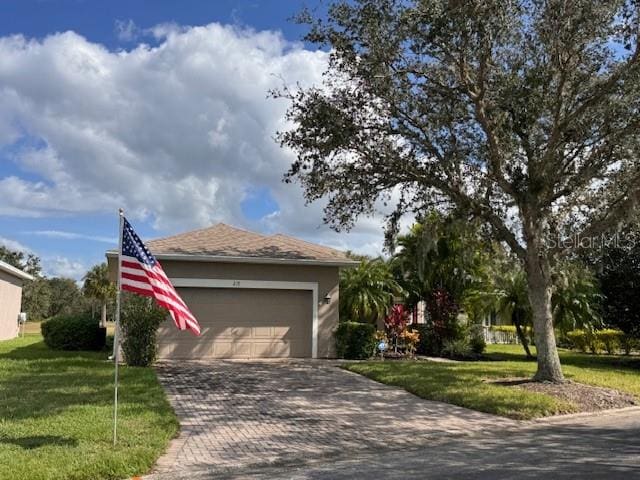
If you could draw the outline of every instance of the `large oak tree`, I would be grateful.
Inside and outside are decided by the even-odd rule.
[[[638,6],[635,0],[548,0],[514,1],[480,0],[355,0],[333,2],[325,18],[315,19],[303,14],[312,26],[306,40],[330,48],[330,61],[322,87],[286,90],[276,93],[293,101],[287,115],[294,127],[280,134],[281,143],[298,154],[286,178],[302,182],[309,202],[327,196],[326,220],[336,228],[349,228],[358,216],[370,213],[378,201],[392,198],[397,207],[387,226],[392,235],[402,212],[423,212],[435,206],[482,219],[519,258],[526,271],[538,356],[537,380],[564,381],[553,332],[551,301],[552,290],[551,267],[570,245],[574,234],[591,239],[636,215],[640,201],[639,129],[640,125],[640,54],[638,40]]]

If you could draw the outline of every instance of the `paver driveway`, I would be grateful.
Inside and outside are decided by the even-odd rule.
[[[313,361],[258,362],[217,361],[204,363],[197,362],[161,363],[158,367],[159,377],[180,420],[181,430],[179,438],[173,441],[167,454],[158,461],[156,472],[196,470],[214,467],[231,467],[320,457],[333,453],[373,447],[411,445],[453,434],[466,434],[513,425],[514,421],[442,403],[424,400],[399,389],[374,382],[364,377],[342,370],[327,362]]]

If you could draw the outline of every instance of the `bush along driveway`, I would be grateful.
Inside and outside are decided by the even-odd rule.
[[[149,368],[121,367],[119,421],[118,425],[119,439],[117,447],[112,447],[113,383],[113,364],[107,361],[107,352],[64,352],[49,350],[38,335],[31,335],[26,338],[0,342],[0,480],[119,479],[147,472],[178,430],[178,423],[153,370]]]
[[[525,359],[521,347],[508,345],[489,345],[486,361],[446,363],[415,361],[366,362],[347,364],[344,368],[383,383],[400,387],[422,398],[450,403],[476,410],[517,419],[530,419],[538,417],[598,409],[593,403],[593,396],[602,396],[602,407],[628,406],[640,400],[640,359],[621,356],[598,356],[567,351],[560,352],[566,378],[573,383],[560,387],[550,386],[539,388],[540,384],[522,382],[535,374],[536,363]],[[607,397],[615,397],[616,401],[607,403]]]

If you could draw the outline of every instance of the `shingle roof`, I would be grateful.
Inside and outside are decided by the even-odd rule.
[[[233,227],[221,223],[210,227],[146,242],[147,246],[154,255],[162,256],[169,255],[207,256],[222,257],[238,257],[242,258],[294,260],[334,263],[352,263],[345,253],[325,246],[315,244],[281,234],[271,235],[264,235]]]

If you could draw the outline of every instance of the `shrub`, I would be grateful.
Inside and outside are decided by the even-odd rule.
[[[620,348],[621,340],[624,335],[622,331],[613,329],[603,329],[595,332],[596,339],[603,347],[608,354],[615,354]]]
[[[516,332],[516,327],[513,325],[493,325],[489,327],[491,331],[496,331],[515,334]]]
[[[620,337],[620,348],[624,351],[625,355],[630,355],[632,350],[638,348],[640,343],[637,338],[629,334],[623,333]]]
[[[374,353],[376,345],[375,335],[376,331],[375,327],[369,323],[349,322],[341,322],[338,327],[335,333],[336,351],[338,357],[348,359],[366,359],[371,357]]]
[[[586,330],[586,339],[589,350],[592,354],[598,354],[602,351],[604,347],[601,341],[596,333],[592,331]]]
[[[151,299],[135,295],[125,295],[122,302],[120,323],[122,335],[121,347],[127,364],[131,366],[149,366],[155,361],[157,350],[156,339],[158,326],[167,318],[167,311],[158,307]]]
[[[629,340],[627,336],[619,330],[611,329],[607,329],[591,331],[579,330],[568,331],[566,335],[571,347],[584,352],[589,352],[596,354],[603,350],[610,354],[616,353],[618,349],[622,348],[626,352],[630,352],[633,347],[633,342]]]
[[[404,343],[406,350],[407,354],[412,357],[415,355],[417,345],[420,339],[420,334],[416,331],[412,331],[407,329],[402,332],[399,337]]]
[[[49,348],[59,350],[100,350],[104,348],[106,336],[106,329],[99,327],[98,319],[92,319],[90,314],[83,314],[81,315],[60,315],[52,318],[46,321],[41,324],[41,330],[45,343]]]
[[[477,355],[481,355],[484,351],[486,347],[486,343],[481,325],[471,325],[469,329],[469,337],[470,347],[472,352]]]
[[[584,330],[573,330],[568,332],[567,332],[566,336],[572,348],[580,351],[586,353],[589,348],[587,334]]]
[[[436,347],[434,344],[434,337],[432,327],[428,324],[412,324],[407,327],[410,331],[414,331],[419,333],[419,340],[416,347],[416,354],[421,355],[435,355]]]
[[[391,309],[389,313],[385,318],[385,327],[387,332],[394,341],[394,344],[397,348],[398,339],[399,335],[405,330],[409,320],[409,313],[402,304],[395,304]]]
[[[457,359],[464,359],[468,358],[473,357],[472,347],[468,338],[464,337],[463,338],[446,340],[443,343],[442,351],[442,355],[448,358]]]

